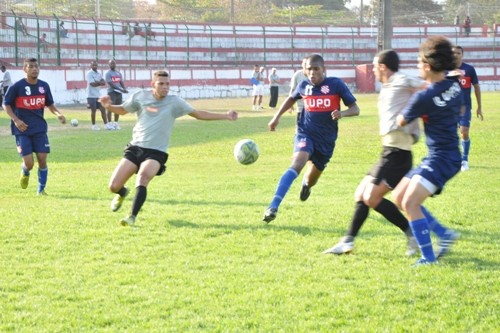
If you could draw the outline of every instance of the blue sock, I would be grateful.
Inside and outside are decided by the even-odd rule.
[[[277,209],[285,196],[294,180],[298,177],[298,173],[292,168],[288,168],[282,176],[278,184],[275,194],[271,203],[269,207]]]
[[[436,218],[423,206],[421,206],[421,210],[424,215],[426,218],[430,228],[439,238],[441,238],[446,234],[447,228],[446,228],[438,222]]]
[[[29,169],[28,171],[24,165],[23,163],[22,165],[22,172],[24,176],[29,176],[30,174]]]
[[[470,139],[466,140],[462,140],[461,142],[462,148],[462,160],[464,161],[468,161],[468,157],[470,148]]]
[[[430,229],[427,220],[424,218],[420,219],[412,221],[411,220],[409,224],[413,232],[415,238],[418,244],[422,254],[423,258],[431,262],[437,261],[436,260],[433,250],[430,235]]]
[[[39,193],[43,191],[46,185],[48,174],[48,168],[42,169],[39,168],[38,171],[38,183],[39,181],[38,187],[38,191]]]

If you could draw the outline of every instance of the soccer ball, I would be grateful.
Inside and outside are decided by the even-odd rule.
[[[76,127],[77,127],[79,123],[77,119],[73,119],[70,121],[71,125],[71,126]]]
[[[253,140],[249,139],[243,139],[236,144],[234,148],[234,156],[236,160],[240,163],[244,165],[248,165],[254,163],[258,159],[259,155],[259,149],[257,145]]]

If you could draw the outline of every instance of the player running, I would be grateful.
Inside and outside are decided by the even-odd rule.
[[[20,185],[22,189],[27,189],[29,182],[30,172],[34,165],[33,153],[36,153],[38,165],[38,182],[37,195],[48,195],[45,191],[48,175],[47,156],[50,152],[50,146],[47,134],[48,128],[47,122],[44,118],[44,108],[46,107],[56,116],[63,125],[66,121],[64,116],[55,106],[49,85],[44,81],[38,79],[40,71],[36,58],[25,59],[23,67],[26,77],[18,81],[12,86],[8,90],[4,100],[4,109],[11,119],[11,130],[16,140],[17,149],[22,159]]]
[[[360,111],[355,99],[344,82],[338,78],[332,77],[326,77],[325,72],[324,60],[320,55],[314,54],[307,58],[305,68],[309,80],[301,82],[296,89],[284,102],[268,124],[270,130],[275,131],[281,116],[295,104],[296,100],[304,99],[304,111],[299,114],[297,124],[292,162],[290,166],[281,177],[272,201],[264,214],[263,221],[269,223],[275,219],[280,205],[293,182],[307,163],[308,167],[303,178],[300,194],[300,201],[306,201],[310,194],[311,189],[317,182],[333,154],[338,131],[338,122],[341,118],[359,115]],[[341,112],[340,100],[349,108]]]

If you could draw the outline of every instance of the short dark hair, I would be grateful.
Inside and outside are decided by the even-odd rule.
[[[168,71],[167,73],[165,70],[157,70],[159,71],[155,71],[153,75],[153,81],[154,81],[159,77],[169,77]]]
[[[25,66],[30,63],[36,63],[38,62],[36,58],[26,58],[24,61],[24,65],[22,66]]]
[[[307,59],[312,63],[319,63],[320,67],[324,67],[324,60],[322,56],[318,54],[313,54],[307,57]]]
[[[449,70],[452,70],[456,68],[456,62],[455,58],[453,54],[453,46],[447,38],[443,36],[434,36],[429,38],[421,44],[419,51],[419,55],[423,63],[428,63],[433,71],[437,72],[441,72]]]
[[[397,72],[399,69],[400,60],[398,55],[396,51],[390,49],[388,50],[384,50],[378,53],[377,55],[378,59],[378,63],[381,64],[385,65],[387,68],[393,72]]]
[[[6,68],[3,64],[0,68],[2,70],[6,69]]]

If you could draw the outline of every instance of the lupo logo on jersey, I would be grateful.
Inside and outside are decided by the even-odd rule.
[[[36,110],[44,107],[45,105],[45,97],[43,96],[21,96],[23,97],[18,97],[16,100],[16,107],[21,108],[32,110]]]
[[[320,95],[315,95],[311,96],[304,96],[304,102],[306,110],[310,112],[330,112],[340,108],[340,99],[338,95],[328,95],[324,96]]]

